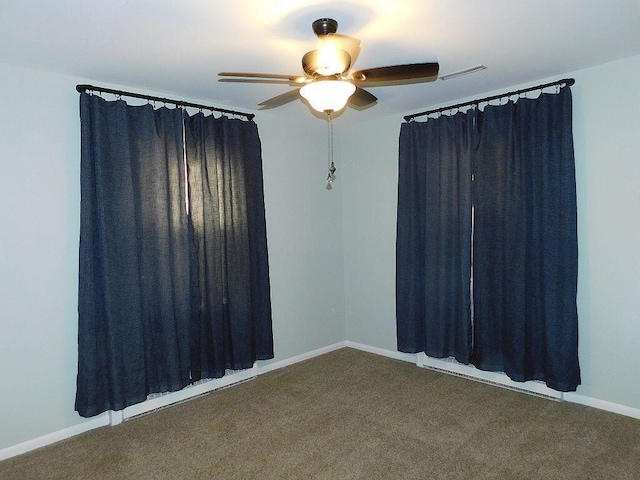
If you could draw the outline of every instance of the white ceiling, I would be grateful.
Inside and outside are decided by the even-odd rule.
[[[301,56],[319,44],[310,27],[313,20],[329,16],[339,22],[338,32],[361,39],[361,52],[355,65],[356,69],[406,63],[439,61],[441,75],[483,63],[489,69],[452,80],[368,89],[380,99],[376,105],[363,111],[347,110],[344,117],[359,118],[419,111],[431,106],[556,76],[629,56],[640,55],[640,0],[536,0],[532,1],[496,0],[345,0],[337,1],[289,0],[0,0],[0,62],[67,74],[88,79],[99,86],[102,82],[158,92],[172,97],[208,100],[214,105],[256,111],[258,103],[291,89],[285,85],[218,83],[218,71],[238,71],[301,74]],[[300,101],[272,110],[275,114],[309,114],[309,108]]]

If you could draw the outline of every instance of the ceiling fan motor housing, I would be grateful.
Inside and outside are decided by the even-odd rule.
[[[316,20],[312,23],[312,29],[316,36],[325,36],[331,34],[337,33],[338,23],[336,20],[328,18],[324,18]]]

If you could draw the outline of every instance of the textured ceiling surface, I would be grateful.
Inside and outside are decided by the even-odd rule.
[[[219,71],[269,72],[297,75],[302,73],[300,60],[303,54],[319,44],[310,27],[315,19],[329,17],[339,21],[338,33],[358,38],[361,42],[355,69],[416,62],[439,62],[441,75],[482,64],[488,69],[456,79],[368,89],[380,99],[373,107],[360,111],[347,109],[344,117],[361,118],[423,110],[431,106],[539,80],[640,54],[640,0],[543,0],[524,2],[509,0],[352,0],[330,1],[298,0],[0,0],[0,62],[81,77],[97,84],[101,82],[157,92],[179,98],[207,100],[216,105],[255,111],[259,102],[290,90],[288,85],[219,83]],[[273,114],[309,114],[309,107],[297,101],[274,110]]]

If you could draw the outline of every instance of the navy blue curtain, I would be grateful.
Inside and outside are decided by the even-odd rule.
[[[482,113],[472,109],[466,115],[474,124],[463,136],[451,129],[451,137],[447,142],[437,141],[426,133],[429,127],[437,131],[452,122],[451,117],[444,116],[415,124],[403,124],[400,139],[397,264],[397,318],[399,351],[422,351],[433,357],[453,356],[463,363],[471,363],[480,369],[504,372],[515,381],[540,380],[558,391],[573,391],[580,384],[576,298],[577,284],[577,220],[573,146],[571,90],[566,86],[557,94],[542,94],[536,99],[522,98],[501,106],[487,106]],[[458,331],[441,327],[459,321],[460,298],[442,298],[442,288],[434,289],[452,269],[428,260],[429,244],[447,245],[455,241],[448,230],[467,225],[470,219],[444,214],[441,205],[463,200],[462,212],[473,208],[472,256],[460,256],[473,270],[473,280],[463,268],[456,281],[473,288],[471,307],[471,353],[466,357],[445,349],[433,349],[433,345],[452,343],[459,337]],[[469,144],[471,173],[457,167],[454,174],[463,177],[447,183],[449,192],[420,186],[442,181],[442,164],[457,165],[458,149]],[[460,187],[469,176],[473,178],[470,197],[461,197]],[[425,138],[422,143],[409,139],[405,131],[420,131]],[[407,341],[407,332],[425,333],[425,341]],[[425,304],[450,305],[432,313]],[[436,251],[435,255],[447,265],[447,251]],[[427,213],[433,209],[442,213],[435,219]],[[438,179],[419,179],[423,176],[439,175]],[[446,148],[434,151],[433,142]],[[440,221],[449,225],[446,229],[439,226]],[[405,199],[414,196],[412,203]]]
[[[239,369],[250,368],[256,359],[273,358],[270,295],[262,176],[261,147],[255,123],[224,117],[205,116],[201,113],[185,119],[187,161],[189,168],[190,218],[194,241],[192,281],[194,300],[192,331],[192,372],[194,380],[223,376],[226,369]]]
[[[221,230],[201,232],[190,212],[218,207],[213,204],[202,205],[203,194],[190,199],[189,190],[198,188],[187,176],[188,171],[199,171],[203,168],[195,158],[193,167],[186,165],[192,156],[186,147],[195,138],[184,134],[193,121],[180,109],[154,109],[149,105],[133,107],[122,101],[108,102],[98,96],[81,93],[81,213],[79,267],[78,375],[75,409],[85,418],[109,410],[118,410],[145,400],[149,394],[178,390],[201,378],[220,377],[227,368],[244,368],[252,365],[255,359],[273,357],[261,168],[260,146],[255,124],[246,121],[243,135],[218,136],[206,149],[218,149],[217,141],[232,145],[236,142],[247,143],[229,147],[228,163],[241,163],[246,170],[244,183],[222,174],[223,193],[229,196],[228,189],[250,190],[237,206],[238,193],[228,205],[243,215],[223,224]],[[237,274],[233,261],[227,263],[227,271],[205,271],[204,282],[196,282],[202,277],[202,244],[216,244],[217,238],[243,221],[249,233],[248,241],[230,233],[225,250],[249,251],[249,282],[244,281],[246,307],[238,307],[241,315],[226,316],[209,308],[203,298],[216,296],[208,290],[220,274],[233,281],[245,275],[246,265]],[[201,368],[201,346],[194,332],[208,330],[217,336],[205,348],[214,349],[220,343],[233,346],[233,362],[208,352],[207,369]],[[220,330],[216,325],[222,322],[243,324],[231,339],[230,328]],[[240,348],[236,337],[245,336],[257,346]],[[240,293],[228,296],[236,302]],[[198,315],[205,309],[210,315]]]
[[[145,400],[149,393],[177,390],[189,384],[189,324],[184,322],[191,310],[188,221],[185,209],[185,181],[181,134],[183,117],[180,111],[163,108],[155,110],[149,105],[132,108],[123,101],[108,102],[97,96],[82,94],[80,100],[82,129],[81,144],[81,220],[79,266],[79,324],[78,341],[79,365],[75,408],[84,417],[92,416],[107,410],[120,410],[129,405]]]
[[[461,363],[470,363],[472,347],[470,307],[471,249],[471,179],[474,116],[460,113],[454,116],[443,116],[436,122],[410,122],[402,125],[400,135],[397,225],[397,256],[396,300],[398,350],[411,353],[424,352],[431,356],[439,358],[454,356]]]
[[[565,87],[557,94],[543,94],[537,99],[520,99],[502,106],[487,106],[479,116],[478,128],[479,141],[475,164],[474,199],[475,211],[474,248],[474,364],[483,370],[502,371],[515,381],[539,380],[559,391],[573,391],[580,383],[578,356],[578,326],[576,300],[577,286],[577,223],[575,173],[572,131],[572,105],[570,88]]]

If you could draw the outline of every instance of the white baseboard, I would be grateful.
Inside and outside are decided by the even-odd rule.
[[[100,427],[109,425],[109,416],[107,412],[100,415],[76,425],[59,430],[52,433],[5,448],[0,451],[0,461],[37,449]]]
[[[569,402],[588,406],[637,419],[640,419],[640,409],[627,406],[607,401],[597,399],[572,392],[564,393],[564,400]]]
[[[302,354],[279,361],[262,365],[258,364],[258,375],[260,375],[275,370],[291,365],[331,352],[346,347],[348,342],[339,342],[334,344],[324,347]]]
[[[355,342],[347,341],[345,346],[347,347],[356,349],[370,353],[412,363],[416,363],[417,354],[412,354],[395,351],[390,350],[371,346]]]

